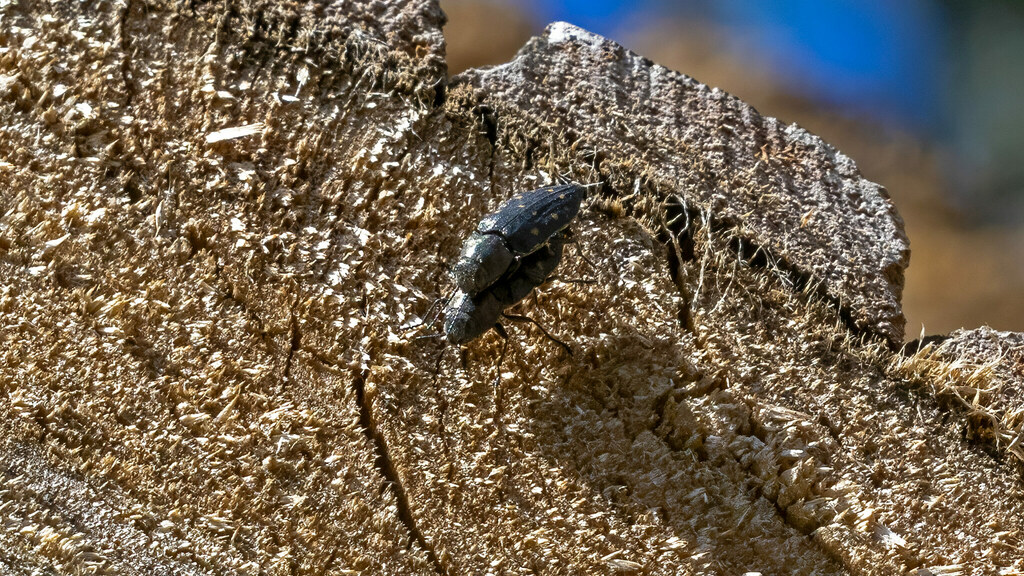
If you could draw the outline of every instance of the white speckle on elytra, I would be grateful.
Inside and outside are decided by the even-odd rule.
[[[532,229],[531,230],[531,234],[537,236],[539,236],[539,232],[538,228],[534,228]]]

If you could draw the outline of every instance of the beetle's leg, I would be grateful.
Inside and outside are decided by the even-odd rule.
[[[581,259],[593,269],[596,270],[597,268],[596,264],[589,259],[585,254],[578,239],[571,229],[566,228],[562,233],[565,237],[565,242],[574,245],[577,252]]]
[[[493,385],[497,388],[500,383],[501,375],[501,367],[506,355],[509,342],[509,337],[505,329],[500,323],[496,323],[494,327],[495,331],[503,338],[503,343],[502,350],[499,357],[496,377]]]
[[[574,245],[576,251],[582,260],[593,269],[597,271],[597,266],[586,256],[577,238],[571,229],[566,229],[561,232],[564,238],[564,243],[570,244]],[[558,275],[554,275],[549,277],[546,281],[558,280],[565,283],[576,284],[596,284],[598,281],[588,279],[564,278]]]
[[[572,243],[581,259],[594,270],[597,270],[597,265],[587,257],[580,244],[578,241],[573,241]]]
[[[500,323],[496,323],[494,327],[495,331],[503,338],[502,350],[498,360],[497,371],[493,384],[495,413],[495,420],[500,431],[503,427],[500,423],[501,415],[503,412],[503,396],[500,384],[501,376],[501,368],[506,355],[509,344],[509,337],[505,329]]]
[[[441,350],[438,355],[437,359],[435,363],[435,377],[440,376],[442,368],[442,364],[444,357],[445,352],[448,350],[448,346],[442,346]]]
[[[561,346],[566,351],[569,356],[574,355],[569,345],[551,335],[541,324],[531,317],[513,314],[503,313],[501,314],[508,319],[519,321],[526,321],[532,323],[539,328],[546,337]]]

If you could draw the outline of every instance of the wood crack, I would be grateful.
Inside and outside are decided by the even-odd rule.
[[[387,449],[386,442],[373,417],[369,400],[365,397],[365,387],[366,371],[354,378],[353,385],[359,409],[359,425],[377,453],[375,464],[378,470],[392,488],[396,501],[399,518],[406,527],[412,537],[425,552],[436,572],[443,576],[448,576],[449,572],[440,561],[431,544],[418,527],[410,505],[409,498]]]

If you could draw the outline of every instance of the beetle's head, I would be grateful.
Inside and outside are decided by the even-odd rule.
[[[445,308],[444,332],[448,341],[453,344],[462,344],[474,339],[493,327],[496,323],[501,310],[500,306],[494,296],[488,291],[473,298],[460,290]]]

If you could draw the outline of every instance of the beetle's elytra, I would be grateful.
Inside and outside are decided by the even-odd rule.
[[[549,186],[518,194],[502,204],[496,211],[484,217],[465,243],[459,258],[452,270],[457,288],[466,294],[476,295],[494,284],[524,257],[533,253],[568,226],[578,213],[586,190],[578,185],[569,184]]]
[[[477,228],[477,232],[484,234],[498,234],[504,239],[508,248],[516,255],[530,254],[544,244],[558,232],[567,227],[579,212],[581,203],[585,196],[585,189],[572,184],[545,187],[518,194],[501,205],[497,211],[484,217]]]
[[[484,217],[465,243],[453,270],[457,291],[445,307],[444,333],[449,341],[456,344],[468,342],[495,326],[502,311],[520,301],[536,287],[544,283],[559,263],[568,235],[567,227],[577,215],[585,195],[585,188],[572,184],[545,187],[518,194],[502,204],[496,211]]]

